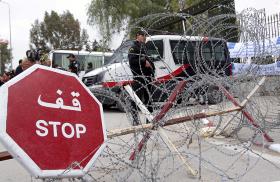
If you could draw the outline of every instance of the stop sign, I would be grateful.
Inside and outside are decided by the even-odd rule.
[[[82,176],[88,170],[105,146],[106,134],[103,119],[102,107],[98,100],[92,94],[74,74],[59,70],[38,65],[35,65],[30,68],[5,84],[0,89],[0,139],[10,153],[17,159],[35,176],[43,178],[46,177],[63,177]]]

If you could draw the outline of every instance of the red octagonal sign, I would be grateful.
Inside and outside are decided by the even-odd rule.
[[[106,134],[103,119],[102,107],[98,100],[92,94],[74,74],[38,65],[35,65],[5,84],[0,89],[0,125],[0,139],[10,153],[17,159],[35,176],[43,178],[46,177],[65,177],[80,176],[84,175],[92,165],[94,161],[102,151],[105,146]]]

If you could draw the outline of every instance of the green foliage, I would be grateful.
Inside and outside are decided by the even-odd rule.
[[[203,15],[208,15],[204,17],[204,21],[209,23],[208,26],[203,27],[202,31],[200,32],[206,32],[208,37],[209,36],[223,38],[230,42],[237,42],[239,38],[239,24],[236,19],[235,13],[235,9],[234,0],[230,0],[232,1],[229,3],[223,4],[219,6],[210,9]],[[211,22],[208,22],[210,18]]]
[[[148,15],[157,13],[170,12],[179,12],[178,1],[176,0],[118,0],[92,0],[87,12],[88,16],[88,22],[93,25],[97,24],[99,28],[101,34],[103,37],[105,45],[111,40],[111,35],[115,32],[120,31],[123,26],[129,26],[133,24],[138,18]]]
[[[0,68],[1,75],[5,70],[5,66],[8,62],[9,64],[12,57],[12,55],[10,49],[8,49],[8,44],[0,44],[0,64],[1,64],[0,66],[1,70]]]
[[[180,12],[180,10],[188,8],[194,5],[199,10],[201,6],[209,3],[210,10],[205,13],[205,22],[207,22],[207,19],[214,15],[225,14],[235,14],[234,9],[234,4],[229,6],[229,8],[222,8],[210,9],[214,2],[205,0],[92,0],[87,12],[88,18],[88,22],[93,25],[97,25],[102,36],[105,41],[104,42],[106,45],[110,42],[112,34],[121,30],[124,26],[129,27],[136,24],[135,23],[139,18],[158,13],[176,13]],[[224,21],[224,25],[228,27],[235,27],[233,28],[227,29],[218,36],[222,37],[226,37],[233,36],[237,37],[238,32],[236,26],[236,22],[235,18],[229,18],[229,20]],[[182,33],[182,23],[176,23],[178,24],[167,25],[164,29],[160,29],[160,31],[167,31],[175,33]],[[147,25],[152,22],[142,21],[136,25],[139,27],[148,27]],[[202,27],[202,32],[206,32],[205,31],[207,27]],[[227,11],[232,7],[232,12]],[[189,22],[193,22],[190,19]],[[226,31],[230,31],[229,33]]]
[[[83,45],[87,46],[89,37],[85,29],[81,30],[79,21],[68,11],[65,12],[59,16],[55,11],[51,11],[51,13],[45,12],[44,21],[40,22],[36,19],[30,31],[30,47],[34,49],[38,49],[38,48],[42,49],[46,52],[52,49],[82,50]]]

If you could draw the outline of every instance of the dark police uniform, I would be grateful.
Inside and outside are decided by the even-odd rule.
[[[15,76],[18,75],[23,72],[22,66],[20,65],[19,64],[15,71]]]
[[[68,66],[72,73],[74,73],[78,75],[79,69],[80,66],[78,61],[74,60],[76,61],[72,61],[71,63],[71,60],[69,65],[70,66]]]
[[[142,101],[150,112],[153,112],[153,109],[151,105],[151,82],[154,78],[154,72],[155,68],[153,63],[147,56],[145,44],[138,41],[135,41],[131,48],[129,50],[128,57],[130,68],[132,72],[134,81],[132,85],[133,90],[134,90],[137,95]],[[138,114],[137,112],[137,108],[134,102],[132,104],[132,109],[133,125],[135,125],[139,124]],[[145,67],[146,61],[150,61],[149,62],[152,67],[153,68]]]
[[[4,83],[4,82],[0,80],[0,88]]]

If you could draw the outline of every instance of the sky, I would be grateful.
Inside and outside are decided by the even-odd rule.
[[[96,27],[89,26],[87,23],[87,19],[86,10],[92,0],[1,0],[8,3],[10,7],[11,17],[11,34],[13,54],[13,67],[15,68],[18,64],[18,60],[25,57],[25,53],[29,48],[29,32],[33,23],[37,19],[42,22],[44,15],[45,11],[49,12],[53,10],[61,14],[65,11],[68,10],[73,14],[75,18],[79,20],[81,24],[81,28],[87,29],[89,35],[91,40],[95,39],[100,40],[100,36],[98,31]],[[236,11],[240,12],[244,9],[251,7],[258,9],[266,8],[266,14],[272,14],[280,12],[280,0],[235,0]],[[9,40],[10,35],[9,32],[9,16],[8,5],[0,1],[0,38],[3,38]],[[120,44],[123,36],[116,36],[113,41],[111,48],[116,49]]]

